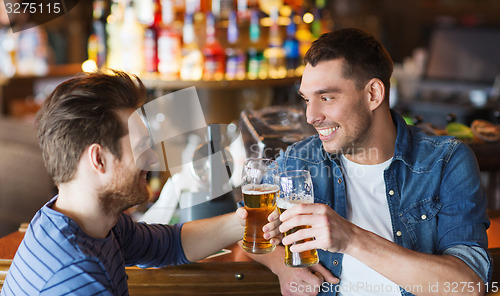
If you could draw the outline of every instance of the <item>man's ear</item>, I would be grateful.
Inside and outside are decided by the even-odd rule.
[[[384,100],[385,94],[385,87],[381,80],[376,78],[374,78],[369,81],[366,86],[368,95],[368,104],[370,108],[371,112],[372,111],[376,109],[381,105]]]
[[[107,164],[107,159],[106,155],[108,152],[99,144],[95,144],[95,143],[91,145],[90,145],[86,151],[87,151],[87,155],[91,168],[96,171],[101,173],[105,173],[107,168],[106,166]]]

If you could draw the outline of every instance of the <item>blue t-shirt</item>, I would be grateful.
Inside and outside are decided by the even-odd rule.
[[[48,295],[52,296],[63,295],[128,295],[127,277],[124,266],[157,267],[168,265],[189,263],[184,253],[181,243],[180,235],[182,224],[177,224],[173,226],[163,225],[151,225],[133,222],[130,216],[124,214],[120,216],[116,225],[105,239],[97,239],[90,237],[84,233],[74,220],[50,208],[57,196],[36,213],[14,258],[1,291],[1,295]]]

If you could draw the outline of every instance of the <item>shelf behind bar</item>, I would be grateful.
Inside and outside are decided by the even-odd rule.
[[[299,82],[301,78],[296,76],[277,79],[258,79],[252,80],[248,79],[242,80],[231,80],[209,81],[202,80],[196,81],[174,80],[166,80],[157,75],[151,74],[145,74],[140,77],[147,88],[173,90],[187,88],[193,86],[205,89],[235,89],[253,87],[271,87],[288,86],[293,84]]]

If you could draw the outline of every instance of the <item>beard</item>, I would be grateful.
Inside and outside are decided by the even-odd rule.
[[[143,185],[143,181],[139,172],[135,172],[127,168],[121,163],[116,166],[116,173],[111,183],[99,190],[98,195],[101,208],[106,213],[117,215],[121,214],[124,211],[133,206],[148,202],[150,195],[150,193],[147,187]]]
[[[347,131],[345,131],[346,125],[341,125],[339,138],[329,142],[323,142],[323,147],[326,152],[336,154],[348,154],[353,155],[366,153],[371,140],[370,133],[370,128],[372,124],[369,113],[361,111],[352,117],[355,125],[350,125]],[[319,129],[323,126],[340,126],[336,123],[324,123],[320,126],[314,126]]]

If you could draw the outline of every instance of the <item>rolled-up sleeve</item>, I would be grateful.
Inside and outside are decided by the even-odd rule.
[[[458,257],[471,267],[481,278],[486,283],[491,279],[492,263],[487,250],[488,246],[488,240],[486,230],[489,226],[489,219],[487,215],[487,201],[485,193],[481,185],[479,168],[472,150],[466,145],[459,142],[447,160],[442,179],[440,197],[443,206],[439,214],[438,234],[439,238],[437,248],[438,252]]]
[[[447,249],[442,253],[445,255],[450,255],[458,258],[465,262],[469,267],[475,271],[482,280],[486,283],[491,279],[492,269],[492,263],[490,254],[483,248],[475,246],[458,245]]]

